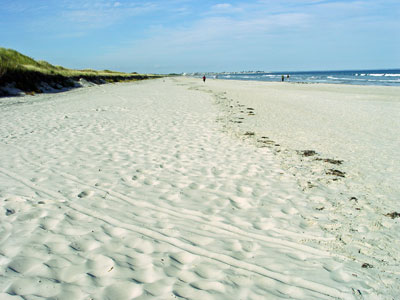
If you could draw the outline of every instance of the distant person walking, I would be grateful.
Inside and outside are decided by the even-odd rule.
[[[281,76],[281,81],[284,82],[284,75]]]
[[[206,76],[203,76],[203,82],[207,81],[206,80]]]

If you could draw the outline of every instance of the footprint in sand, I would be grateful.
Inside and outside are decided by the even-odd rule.
[[[55,282],[51,280],[46,279],[42,279],[38,280],[37,278],[21,278],[14,281],[8,289],[7,293],[11,295],[16,295],[11,299],[23,299],[18,296],[28,296],[23,298],[25,299],[34,299],[30,296],[34,294],[36,299],[43,298],[52,298],[59,294],[60,290],[60,285]]]
[[[102,277],[107,275],[111,275],[112,272],[115,266],[114,260],[109,257],[100,254],[98,255],[91,255],[87,262],[86,261],[86,266],[88,271],[87,273],[93,276],[98,277]]]
[[[94,240],[79,240],[81,241],[72,242],[70,245],[71,248],[77,251],[81,252],[85,252],[93,250],[100,247],[101,245],[100,243]]]
[[[173,291],[173,293],[179,297],[187,299],[197,299],[202,300],[215,299],[212,295],[206,292],[190,286],[176,286]]]
[[[219,280],[223,278],[224,276],[222,271],[223,267],[216,269],[214,265],[208,264],[203,263],[203,264],[198,265],[194,268],[194,272],[200,277],[204,279],[210,279]]]
[[[143,292],[142,288],[137,284],[133,282],[127,282],[119,282],[111,285],[105,288],[103,296],[105,297],[103,299],[111,300],[118,299],[122,300],[127,299],[131,299],[139,297]]]
[[[83,191],[77,195],[79,196],[77,197],[81,198],[90,197],[92,195],[93,195],[94,192],[93,191],[89,191],[85,190],[87,191]]]
[[[15,272],[22,274],[27,274],[36,269],[42,265],[41,260],[35,258],[21,257],[13,260],[8,266],[9,269]]]
[[[174,253],[170,255],[170,259],[171,258],[175,261],[183,265],[190,264],[194,261],[196,260],[197,256],[193,255],[188,252],[177,252],[179,253]]]
[[[145,285],[144,288],[147,292],[154,296],[161,296],[171,292],[173,287],[173,283],[175,282],[175,279],[171,278],[164,278],[155,282],[151,283]]]
[[[161,279],[161,278],[165,275],[157,271],[152,267],[148,268],[142,269],[137,269],[134,271],[130,273],[131,278],[137,282],[144,284],[148,284],[153,283]]]
[[[235,196],[230,196],[229,199],[232,205],[238,209],[247,209],[252,207],[247,198]]]

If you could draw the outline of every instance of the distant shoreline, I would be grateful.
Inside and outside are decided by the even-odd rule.
[[[287,71],[279,72],[264,72],[260,71],[236,72],[206,73],[195,73],[187,74],[188,76],[201,77],[205,74],[206,77],[211,78],[229,80],[259,81],[262,82],[280,82],[305,83],[343,84],[369,86],[400,86],[400,69],[381,70],[378,69],[374,70],[360,70],[326,71],[301,71],[291,72]]]
[[[343,86],[366,88],[400,88],[400,85],[392,86],[394,85],[372,85],[354,84],[342,83],[320,82],[316,82],[296,81],[284,81],[283,84],[300,85],[304,85],[327,86],[336,86],[338,87]],[[267,81],[243,79],[231,79],[217,78],[213,78],[207,77],[206,80],[217,80],[233,82],[250,82],[254,83],[275,84],[282,84],[282,82],[280,81]],[[197,79],[200,77],[196,77],[186,76],[186,78],[193,78]]]

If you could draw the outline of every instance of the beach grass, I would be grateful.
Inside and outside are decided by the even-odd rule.
[[[37,61],[32,58],[22,54],[15,50],[0,47],[0,87],[11,85],[16,88],[27,93],[42,93],[41,86],[45,83],[49,86],[55,89],[66,88],[70,88],[76,85],[76,81],[82,78],[86,80],[97,84],[114,82],[139,80],[162,77],[160,75],[148,74],[139,74],[135,72],[130,73],[126,73],[108,70],[101,71],[89,69],[78,70],[65,68],[61,66],[55,66],[43,60]],[[0,96],[5,96],[8,92],[0,90]]]

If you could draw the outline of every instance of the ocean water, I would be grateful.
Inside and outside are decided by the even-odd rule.
[[[371,85],[394,86],[400,86],[400,69],[395,69],[391,70],[370,70],[348,71],[319,71],[297,72],[267,72],[263,73],[261,72],[251,73],[253,72],[245,73],[230,73],[208,74],[212,77],[218,77],[219,79],[267,81],[274,82],[281,81],[282,75],[284,75],[284,80],[291,82],[318,83],[348,84],[355,85]],[[288,74],[290,78],[286,78]]]

